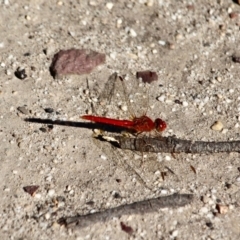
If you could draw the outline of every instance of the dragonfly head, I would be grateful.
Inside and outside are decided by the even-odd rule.
[[[155,123],[155,129],[159,132],[161,132],[165,130],[167,126],[166,122],[159,118],[157,118],[154,123]]]

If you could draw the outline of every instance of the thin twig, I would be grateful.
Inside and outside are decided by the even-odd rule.
[[[230,141],[218,142],[194,141],[179,139],[175,137],[171,136],[167,137],[158,137],[152,138],[148,137],[138,138],[140,137],[133,138],[129,138],[121,136],[116,136],[115,138],[118,144],[121,149],[127,149],[136,151],[147,152],[153,152],[157,153],[161,152],[170,153],[181,153],[179,152],[188,153],[206,153],[229,152],[240,152],[240,141]]]
[[[167,207],[171,208],[182,207],[192,202],[193,198],[194,198],[192,194],[178,194],[177,193],[170,195],[141,201],[130,204],[123,205],[115,208],[105,210],[105,211],[84,215],[80,215],[69,217],[65,217],[58,220],[58,223],[63,225],[70,226],[83,227],[96,222],[103,222],[111,220],[115,217],[119,217],[123,215],[141,214],[145,214],[151,212],[155,212],[162,208],[167,208]]]

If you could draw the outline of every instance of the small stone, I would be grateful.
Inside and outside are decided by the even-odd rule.
[[[168,46],[169,49],[171,50],[175,49],[175,45],[173,43],[169,43]]]
[[[120,28],[122,24],[122,19],[120,18],[118,19],[117,20],[117,28]]]
[[[223,129],[223,125],[220,121],[216,121],[211,127],[212,130],[217,131],[221,131]]]
[[[47,132],[47,129],[43,127],[39,128],[39,130],[43,132]]]
[[[46,108],[44,109],[46,113],[53,113],[54,111],[54,109],[52,108]]]
[[[171,235],[173,238],[176,238],[178,234],[178,230],[174,230]]]
[[[162,189],[161,192],[162,195],[164,195],[168,194],[168,191],[166,189]]]
[[[134,231],[132,227],[125,224],[126,223],[120,222],[120,224],[122,231],[123,231],[129,234],[129,235],[133,235],[132,234]]]
[[[97,6],[98,5],[96,1],[92,0],[90,0],[89,3],[90,6]]]
[[[108,158],[104,155],[102,155],[99,157],[103,160],[106,160]]]
[[[165,159],[166,161],[170,161],[171,159],[171,157],[170,156],[166,156]]]
[[[239,14],[238,12],[231,12],[229,15],[230,18],[233,19],[238,18]]]
[[[26,71],[25,73],[25,69],[20,69],[22,68],[18,67],[14,74],[15,74],[15,75],[17,78],[22,80],[26,78],[27,76]]]
[[[226,128],[222,130],[222,133],[225,134],[228,132],[228,128],[227,130]]]
[[[209,203],[210,199],[211,198],[205,195],[202,199],[202,200],[205,204]]]
[[[36,193],[34,197],[38,199],[40,199],[42,197],[40,193],[37,193],[37,195]]]
[[[70,49],[66,50],[62,50],[57,53],[54,55],[50,69],[50,71],[53,77],[60,77],[66,75],[73,74],[77,74],[79,75],[84,74],[88,74],[93,71],[93,69],[100,65],[101,64],[105,63],[106,58],[105,54],[102,54],[91,50],[83,49]]]
[[[213,229],[213,225],[212,222],[206,222],[206,226],[210,228],[211,229]]]
[[[151,7],[154,5],[154,0],[149,0],[146,2],[146,6]]]
[[[28,15],[27,16],[26,14],[25,19],[29,21],[31,20],[31,17]]]
[[[207,207],[203,207],[198,211],[202,214],[205,214],[209,212],[208,208]]]
[[[42,51],[48,56],[52,55],[52,53],[53,55],[56,50],[54,42],[53,43],[51,42],[49,43],[48,43],[47,47]]]
[[[69,194],[72,195],[74,194],[74,190],[73,189],[69,191]]]
[[[126,112],[128,109],[127,105],[122,105],[121,108],[122,111]]]
[[[49,212],[45,214],[45,219],[48,220],[50,219],[51,215]]]
[[[17,110],[23,114],[27,115],[29,113],[28,109],[24,106],[20,107],[18,107]]]
[[[228,211],[229,207],[226,205],[221,204],[217,204],[216,207],[216,208],[218,212],[218,213],[222,214],[226,214]]]
[[[149,70],[145,71],[141,71],[136,73],[136,75],[137,79],[141,78],[144,83],[150,83],[154,81],[157,81],[158,80],[158,76],[156,72],[148,71]]]
[[[160,40],[159,39],[158,43],[163,46],[165,46],[166,45],[166,41]]]
[[[7,76],[11,75],[11,72],[8,68],[6,71],[6,75],[9,75]]]
[[[59,229],[60,228],[60,224],[56,222],[54,222],[51,227],[54,229]]]
[[[116,52],[112,52],[111,54],[110,52],[110,56],[114,61],[116,58]]]
[[[32,186],[27,186],[23,187],[23,190],[32,196],[34,196],[39,187],[38,185],[30,185]]]
[[[153,49],[152,52],[153,54],[157,54],[158,53],[157,49]]]
[[[131,37],[136,37],[137,35],[137,34],[134,29],[130,29],[130,31],[129,32]]]
[[[164,102],[165,101],[165,97],[166,96],[162,95],[158,97],[157,96],[157,100],[161,102]]]
[[[232,55],[232,61],[236,63],[240,63],[240,56],[238,55],[239,56],[234,55],[233,57]]]
[[[113,8],[114,4],[112,2],[108,2],[106,5],[106,7],[110,10]]]
[[[55,195],[55,190],[53,189],[49,189],[48,192],[48,196],[52,197],[53,196]]]

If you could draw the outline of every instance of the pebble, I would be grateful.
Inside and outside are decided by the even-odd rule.
[[[116,52],[112,52],[111,54],[110,52],[110,56],[114,61],[116,58]]]
[[[5,0],[2,2],[6,5],[9,5],[9,0]]]
[[[69,194],[72,195],[74,194],[74,190],[73,189],[69,191]]]
[[[34,196],[35,198],[40,199],[42,197],[40,193],[36,193]]]
[[[49,182],[51,182],[53,177],[50,175],[46,177],[45,180]],[[46,148],[45,147],[45,149],[46,149]]]
[[[168,194],[168,191],[164,189],[162,191],[161,189],[161,194],[165,195]]]
[[[223,125],[222,122],[218,121],[216,121],[211,127],[212,130],[217,131],[221,131],[223,129]]]
[[[239,182],[240,182],[240,177],[237,177],[236,181]]]
[[[52,56],[50,55],[54,54],[55,50],[56,50],[54,42],[51,41],[51,43],[50,41],[45,49],[45,51],[44,51],[47,56]],[[69,33],[72,35],[74,34]]]
[[[164,46],[166,45],[166,42],[162,40],[160,40],[159,39],[158,44]]]
[[[178,230],[174,230],[171,235],[173,238],[176,238],[178,234]]]
[[[110,10],[113,8],[114,4],[112,2],[108,2],[106,5],[106,7]]]
[[[204,196],[202,200],[205,204],[209,203],[210,199],[210,197],[206,196]]]
[[[120,28],[122,24],[122,19],[120,18],[118,19],[117,20],[117,28]]]
[[[216,208],[218,212],[218,213],[222,214],[226,214],[228,211],[229,207],[226,205],[221,204],[217,204],[216,207]]]
[[[157,54],[158,53],[157,49],[153,49],[152,52],[153,54]]]
[[[130,36],[132,37],[136,37],[137,35],[137,34],[134,29],[130,29],[129,32]]]
[[[29,113],[28,109],[24,106],[22,107],[18,107],[17,110],[23,114],[27,115]]]
[[[73,75],[73,74],[77,75],[88,74],[90,73],[98,66],[105,63],[106,58],[105,54],[99,53],[89,49],[76,49],[73,48],[65,50],[61,50],[54,55],[50,68],[50,71],[53,77],[56,78],[66,75]]]
[[[107,160],[107,157],[105,155],[101,155],[100,158],[103,160]]]
[[[6,192],[9,192],[10,190],[10,188],[6,188],[8,187],[4,188],[5,193]]]
[[[240,57],[238,56],[232,56],[232,61],[236,63],[240,63]]]
[[[21,80],[25,79],[27,76],[25,69],[20,69],[22,68],[18,67],[14,74],[15,74],[16,77]]]
[[[55,221],[52,225],[52,228],[55,229],[59,229],[60,228],[60,224],[56,222]]]
[[[171,157],[170,156],[166,156],[165,159],[166,161],[170,161],[171,159]]]
[[[11,72],[8,68],[6,71],[6,75],[9,75],[7,76],[11,75]]]
[[[97,6],[98,5],[96,1],[91,0],[90,2],[89,0],[89,5],[92,6]]]
[[[48,192],[48,196],[52,197],[53,196],[55,195],[55,190],[53,189],[49,189]]]
[[[122,105],[121,108],[122,111],[126,112],[128,109],[127,105]]]
[[[36,192],[39,188],[39,186],[37,185],[31,185],[23,187],[23,190],[32,196],[34,196]]]
[[[208,213],[209,211],[207,207],[202,207],[199,211],[199,213],[204,214]]]
[[[222,133],[225,134],[228,132],[228,128],[227,130],[226,128],[222,130]]]
[[[166,96],[162,95],[158,97],[157,96],[157,100],[161,102],[164,102],[165,101],[165,97]]]
[[[46,213],[45,215],[45,219],[48,220],[50,219],[51,215],[50,213]]]
[[[136,75],[137,79],[141,79],[143,83],[149,83],[149,84],[154,81],[157,81],[158,80],[158,76],[156,72],[153,72],[148,70],[146,71],[140,71],[136,73]]]
[[[54,109],[52,108],[46,108],[44,109],[46,113],[53,113],[54,111]]]

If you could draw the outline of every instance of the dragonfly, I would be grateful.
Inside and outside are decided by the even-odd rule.
[[[155,118],[157,119],[153,120],[145,114],[141,115],[143,116],[138,117],[134,115],[133,116],[131,120],[127,120],[125,119],[123,120],[105,117],[101,116],[89,115],[84,115],[80,117],[83,119],[88,120],[97,123],[106,124],[119,127],[123,127],[123,128],[131,130],[131,132],[137,133],[150,132],[154,130],[161,133],[162,132],[166,129],[167,125],[165,121],[160,118]],[[123,88],[125,92],[125,97],[127,100],[126,93],[126,89],[123,78],[119,77],[122,83]]]
[[[131,119],[118,119],[106,117],[106,111],[102,116],[94,115],[83,115],[79,118],[97,123],[104,124],[111,126],[121,127],[126,130],[130,133],[137,134],[133,136],[138,136],[139,134],[144,133],[150,132],[155,130],[157,134],[161,134],[167,127],[167,123],[160,118],[153,120],[145,114],[143,114],[138,117],[134,113],[141,108],[132,108],[132,104],[130,101],[131,97],[128,93],[123,78],[118,76],[116,72],[109,77],[109,79],[105,85],[102,93],[100,94],[98,102],[102,105],[103,104],[110,104],[112,108],[113,106],[109,103],[112,102],[112,97],[114,96],[119,98],[121,103],[126,102],[132,117]],[[120,161],[124,161],[124,163],[121,163],[125,170],[129,172],[130,174],[134,173],[140,183],[141,183],[146,187],[150,189],[147,183],[142,179],[141,174],[143,167],[143,160],[145,156],[142,151],[141,157],[137,154],[134,159],[131,163],[125,161],[126,158],[122,152],[117,149],[105,149],[108,146],[104,146],[104,147],[106,154],[110,156],[114,155],[113,159],[117,159],[122,156]],[[141,94],[137,93],[134,97],[140,96],[140,99],[136,99],[135,103],[139,103],[139,101],[143,101],[144,96],[142,93],[148,90],[146,86],[142,85],[145,89],[141,89]],[[156,169],[156,162],[151,160],[148,154],[148,161],[155,164],[147,164],[150,172]],[[105,133],[104,135],[100,134],[100,139],[104,139]],[[114,93],[117,88],[120,95]],[[94,136],[99,137],[98,132],[95,132]],[[152,179],[156,175],[150,174]],[[132,83],[134,84],[140,83],[136,81]],[[136,91],[135,87],[141,86],[141,84],[138,86],[134,86],[134,90]],[[147,104],[142,102],[143,105],[147,106]],[[117,157],[115,155],[117,150]],[[145,94],[148,96],[150,94]],[[165,174],[165,172],[163,173],[160,174]],[[155,159],[155,155],[153,158]],[[139,170],[135,169],[139,168]]]

